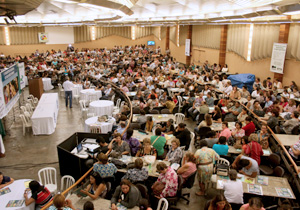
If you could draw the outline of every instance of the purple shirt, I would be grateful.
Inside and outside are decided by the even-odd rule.
[[[138,139],[131,137],[128,139],[126,137],[126,132],[123,136],[123,140],[129,144],[131,151],[131,155],[134,156],[135,156],[137,152],[140,149],[139,145],[140,147],[140,143]]]

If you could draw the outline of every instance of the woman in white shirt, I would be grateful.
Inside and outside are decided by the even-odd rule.
[[[278,78],[276,78],[273,84],[273,88],[274,86],[278,88],[276,89],[282,89],[283,87],[282,88],[282,83],[280,82]]]
[[[228,72],[228,65],[226,63],[222,69],[222,72]]]
[[[254,90],[251,94],[251,97],[257,99],[255,98],[259,97],[260,88],[256,86],[253,86]]]
[[[230,180],[229,180],[223,184],[224,188],[224,195],[226,199],[230,204],[233,210],[234,209],[240,209],[241,205],[244,203],[243,200],[243,184],[241,180],[237,180],[237,172],[235,169],[231,169],[229,172],[229,176]]]

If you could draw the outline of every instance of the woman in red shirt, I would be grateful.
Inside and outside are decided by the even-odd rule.
[[[258,138],[257,134],[251,134],[248,139],[250,143],[249,142],[244,152],[246,154],[253,159],[257,161],[258,165],[260,165],[261,161],[261,156],[263,155],[263,151],[261,146],[258,142]]]

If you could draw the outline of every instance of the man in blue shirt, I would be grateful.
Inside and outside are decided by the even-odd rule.
[[[222,136],[219,139],[219,140],[218,144],[214,144],[213,147],[213,148],[215,151],[216,152],[220,155],[227,155],[228,153],[229,148],[227,144],[226,146],[226,137]]]
[[[14,182],[14,179],[7,176],[5,176],[1,173],[3,172],[0,172],[0,189],[1,189]]]

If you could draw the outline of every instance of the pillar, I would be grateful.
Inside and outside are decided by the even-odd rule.
[[[228,25],[222,25],[221,32],[220,44],[219,57],[219,65],[220,63],[222,67],[224,66],[226,58],[226,49],[227,39],[227,35]]]
[[[191,56],[192,48],[192,25],[188,25],[187,39],[190,39],[190,56],[186,56],[186,64],[188,67],[191,63],[191,59],[192,55]]]
[[[283,23],[285,24],[280,24],[279,40],[277,41],[280,43],[288,43],[288,38],[289,34],[290,24],[288,23]],[[274,80],[275,78],[279,79],[280,82],[282,82],[283,78],[283,74],[275,73],[274,74]]]
[[[169,49],[170,35],[170,28],[169,25],[166,29],[166,43],[165,50],[169,50],[170,48]]]

